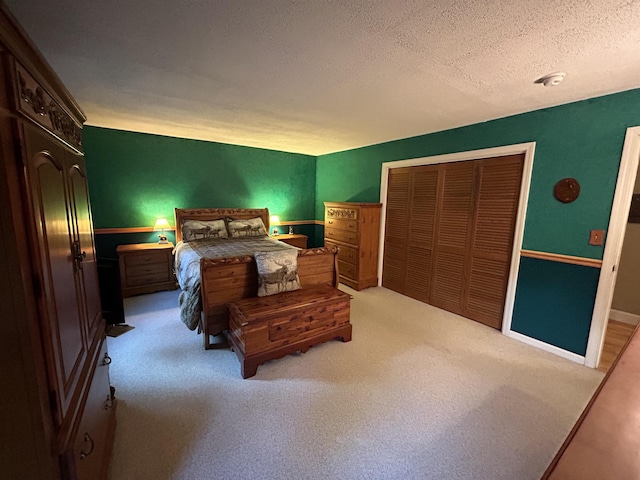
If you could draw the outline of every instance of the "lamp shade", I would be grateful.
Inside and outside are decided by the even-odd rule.
[[[280,219],[278,215],[272,215],[270,218],[270,222],[272,225],[276,225],[280,224]]]
[[[167,220],[163,218],[158,218],[160,219],[157,219],[154,226],[154,230],[157,231],[163,231],[171,228]]]

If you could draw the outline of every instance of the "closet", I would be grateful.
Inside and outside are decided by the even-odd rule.
[[[82,127],[85,117],[79,107],[4,5],[0,2],[0,191],[0,269],[3,273],[0,288],[3,310],[0,350],[3,369],[2,422],[0,468],[3,478],[96,480],[106,478],[115,424],[115,400],[109,377],[110,359],[105,338],[105,325],[101,310],[91,212],[82,143]]]
[[[385,236],[382,283],[384,287],[496,328],[501,328],[524,159],[524,154],[494,158],[390,169],[387,190]]]

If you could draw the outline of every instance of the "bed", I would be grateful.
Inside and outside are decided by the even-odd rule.
[[[175,259],[176,275],[181,288],[180,299],[181,320],[191,329],[203,334],[203,345],[206,350],[224,342],[214,338],[222,335],[229,326],[229,314],[227,305],[233,301],[257,296],[258,282],[257,268],[253,254],[258,251],[271,251],[285,249],[297,249],[298,272],[302,288],[308,285],[323,284],[338,286],[337,248],[298,249],[287,244],[267,235],[251,235],[253,219],[260,218],[268,234],[270,225],[268,209],[211,208],[205,209],[181,209],[175,208],[176,239]],[[213,225],[220,220],[226,220],[227,232],[232,229],[237,238],[223,238]],[[186,229],[196,223],[207,227]]]

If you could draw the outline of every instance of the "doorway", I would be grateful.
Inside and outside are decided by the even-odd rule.
[[[587,347],[585,358],[585,365],[594,368],[598,368],[613,299],[627,225],[629,212],[640,161],[640,127],[629,127],[626,132],[609,224],[609,228],[603,258]]]

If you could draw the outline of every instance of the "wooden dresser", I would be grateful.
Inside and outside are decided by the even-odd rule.
[[[109,357],[101,308],[94,237],[82,141],[84,113],[0,0],[0,272],[0,298],[3,312],[0,351],[3,393],[0,402],[0,470],[2,478],[28,480],[97,480],[106,478],[114,432],[116,403],[109,380]]]
[[[355,289],[359,290],[378,285],[378,280],[377,276],[381,204],[377,203],[351,203],[325,202],[325,232],[324,236],[325,246],[335,246],[339,248],[338,263],[340,282]]]
[[[170,242],[164,244],[152,243],[119,245],[116,250],[119,258],[119,263],[122,293],[125,298],[134,295],[159,291],[176,289],[176,282],[173,267],[173,257],[172,252],[174,245]]]

